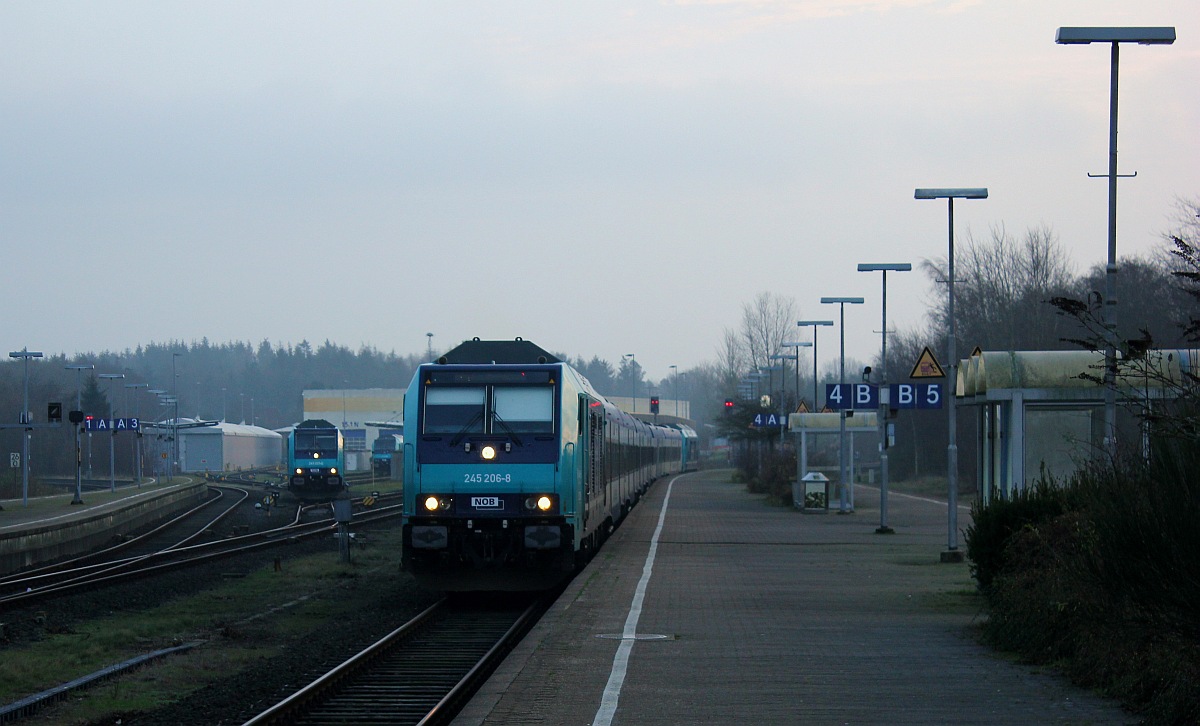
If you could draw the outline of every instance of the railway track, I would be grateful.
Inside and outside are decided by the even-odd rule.
[[[555,599],[551,594],[530,601],[529,597],[470,603],[444,599],[388,635],[271,708],[247,722],[245,726],[289,724],[316,726],[353,723],[394,726],[409,724],[435,724],[448,723]]]
[[[250,495],[243,490],[225,489],[242,495],[213,518],[202,518],[200,525],[185,522],[213,503],[207,503],[143,535],[102,551],[45,567],[13,574],[0,578],[0,610],[10,606],[25,606],[42,599],[187,567],[220,558],[266,548],[281,546],[301,538],[332,534],[337,526],[330,515],[314,520],[304,514],[321,508],[298,507],[291,521],[281,526],[266,530],[201,542],[195,541],[215,523],[246,502]],[[362,524],[399,516],[400,506],[379,506],[356,515],[355,524]],[[182,532],[172,529],[180,526],[186,527]]]

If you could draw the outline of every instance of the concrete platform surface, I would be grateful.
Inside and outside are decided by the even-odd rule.
[[[648,725],[675,724],[1120,724],[1138,722],[1113,703],[1076,688],[1059,676],[1015,663],[979,644],[973,628],[983,616],[966,564],[942,564],[939,557],[947,542],[946,504],[892,493],[888,502],[893,535],[878,535],[878,490],[858,487],[857,513],[813,515],[771,506],[730,479],[730,471],[705,471],[658,482],[600,552],[458,718],[456,724]],[[967,527],[970,513],[960,509],[959,527]]]

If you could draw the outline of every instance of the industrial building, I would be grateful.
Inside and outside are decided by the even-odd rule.
[[[285,446],[283,438],[280,434],[262,427],[221,422],[210,426],[196,419],[180,418],[178,422],[179,454],[179,471],[200,473],[274,467],[282,466]],[[147,468],[152,467],[156,474],[163,470],[170,455],[170,434],[172,426],[170,421],[157,424],[146,424]]]

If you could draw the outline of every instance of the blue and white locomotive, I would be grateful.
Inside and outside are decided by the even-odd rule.
[[[288,470],[287,489],[302,502],[328,502],[344,490],[344,443],[341,431],[331,423],[323,419],[310,419],[298,424],[290,434],[288,442]]]
[[[474,341],[465,341],[434,364],[420,365],[406,394],[404,460],[403,565],[421,581],[441,590],[520,590],[549,588],[587,560],[656,478],[683,470],[695,453],[695,434],[691,429],[652,425],[629,416],[601,397],[584,377],[568,365],[528,341]]]

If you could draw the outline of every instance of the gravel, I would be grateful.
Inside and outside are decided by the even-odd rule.
[[[379,577],[347,577],[334,588],[313,592],[313,598],[334,597],[356,605],[343,616],[315,624],[307,631],[292,633],[285,642],[257,643],[253,618],[263,613],[245,612],[246,621],[231,624],[200,648],[219,648],[223,646],[277,648],[277,656],[257,660],[250,670],[234,673],[206,685],[170,705],[151,712],[111,714],[90,722],[87,726],[133,726],[241,724],[398,627],[438,599],[440,595],[422,588],[396,568],[395,577],[381,583]],[[247,571],[263,566],[263,555],[258,553],[195,567],[176,573],[56,599],[50,603],[2,613],[6,626],[0,652],[41,637],[47,632],[70,632],[74,625],[95,616],[128,611],[132,616],[167,601],[221,585],[230,572]],[[328,538],[312,538],[290,546],[285,550],[288,559],[332,551]],[[25,722],[32,723],[86,723],[67,720],[52,707]],[[229,526],[264,527],[262,513],[249,509]],[[41,612],[47,613],[44,624],[37,623]],[[278,526],[282,518],[275,518],[272,526]]]

